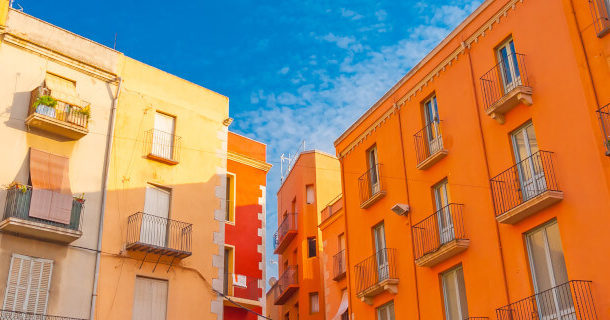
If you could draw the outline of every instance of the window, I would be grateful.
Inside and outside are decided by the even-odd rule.
[[[310,313],[315,313],[319,312],[319,296],[317,292],[314,292],[309,294],[310,308]]]
[[[388,260],[388,256],[386,248],[385,233],[385,228],[383,222],[373,227],[373,237],[377,267],[377,271],[378,281],[380,282],[389,278],[390,268]]]
[[[233,247],[225,246],[224,253],[224,280],[223,293],[227,295],[232,295],[232,282],[231,280],[233,276],[234,270],[234,254]]]
[[[512,39],[509,39],[497,48],[497,57],[500,68],[500,74],[503,85],[504,93],[508,93],[515,88],[522,85],[521,74],[519,68],[518,57],[516,52],[514,43]]]
[[[392,301],[377,308],[377,320],[393,320],[395,319],[394,310],[394,306],[393,301]]]
[[[468,312],[465,289],[464,279],[462,267],[461,266],[442,274],[442,279],[444,302],[446,318],[448,320],[461,320],[468,317]]]
[[[557,222],[554,221],[526,235],[527,246],[531,272],[535,291],[537,293],[543,292],[540,297],[541,304],[538,311],[540,319],[555,319],[569,316],[574,310],[572,298],[559,290],[547,290],[565,283],[569,280],[565,263],[561,240]]]
[[[448,183],[446,179],[442,181],[433,187],[434,203],[436,210],[439,232],[439,236],[441,244],[444,244],[454,239],[454,228],[453,219],[450,208],[449,203],[449,199],[447,187]]]
[[[235,198],[236,194],[235,189],[236,191],[236,176],[231,173],[227,173],[226,178],[226,209],[225,220],[231,222],[235,222],[235,208],[236,200]]]
[[[165,248],[167,239],[167,220],[169,216],[171,192],[167,189],[149,184],[146,188],[144,210],[144,214],[141,221],[140,242]]]
[[[3,306],[4,310],[35,313],[42,314],[46,314],[47,305],[53,265],[53,261],[45,259],[35,258],[23,255],[13,254],[11,260]]]
[[[379,171],[377,149],[375,145],[367,151],[368,177],[369,189],[371,196],[377,194],[380,190]]]
[[[306,203],[309,204],[313,204],[315,201],[315,191],[313,185],[307,185],[306,188]]]
[[[345,242],[345,238],[344,233],[340,233],[338,237],[338,252],[343,251],[345,248],[346,247]]]
[[[440,130],[438,108],[436,96],[434,95],[423,103],[424,108],[426,141],[428,146],[429,152],[430,155],[434,154],[439,151],[443,148],[443,143]]]
[[[166,310],[167,298],[168,282],[165,280],[161,280],[148,278],[137,276],[135,281],[134,300],[132,320],[166,320]]]
[[[175,117],[164,114],[165,113],[155,112],[154,127],[152,142],[152,154],[165,159],[174,159],[173,155],[174,143]]]
[[[530,122],[512,133],[511,137],[512,141],[515,160],[517,164],[517,168],[523,201],[526,201],[546,190],[546,182],[540,156],[538,153],[539,150],[534,130],[533,124]]]
[[[308,257],[311,258],[316,256],[316,238],[314,237],[310,237],[307,239],[308,243]]]

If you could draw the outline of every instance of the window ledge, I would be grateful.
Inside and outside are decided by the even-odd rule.
[[[508,224],[514,224],[537,212],[558,202],[563,199],[563,192],[559,191],[547,191],[528,200],[498,216],[496,218],[499,223]]]
[[[160,162],[170,165],[175,165],[179,163],[178,161],[170,159],[165,158],[151,153],[150,153],[145,156],[149,159]]]
[[[384,190],[382,190],[373,195],[367,200],[361,203],[360,207],[363,209],[369,208],[371,206],[380,199],[384,197],[386,195],[386,191]]]
[[[487,108],[486,112],[491,118],[496,120],[498,123],[503,124],[505,121],[504,115],[519,104],[524,104],[529,106],[533,104],[532,95],[532,88],[525,86],[516,86],[515,88],[503,95],[504,96]]]

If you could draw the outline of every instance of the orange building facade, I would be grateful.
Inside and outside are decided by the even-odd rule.
[[[268,310],[279,313],[281,320],[312,319],[325,319],[325,294],[322,264],[324,260],[323,249],[321,242],[321,234],[318,226],[322,209],[334,198],[339,194],[341,189],[339,163],[336,157],[322,152],[313,150],[302,152],[292,165],[291,170],[282,182],[280,189],[277,194],[278,202],[278,230],[274,236],[274,251],[279,257],[279,277],[270,290],[267,299],[273,299],[273,303],[280,310]]]
[[[610,278],[605,273],[609,239],[605,226],[610,224],[608,114],[603,105],[610,102],[608,52],[608,1],[574,1],[487,0],[334,142],[342,173],[350,319],[610,319]],[[334,299],[325,307],[338,311],[340,299]]]

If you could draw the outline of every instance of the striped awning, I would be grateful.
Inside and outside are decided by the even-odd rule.
[[[84,107],[85,105],[82,99],[79,98],[76,89],[76,85],[75,81],[70,80],[51,73],[47,73],[45,79],[45,87],[51,91],[51,96],[55,99],[74,106]]]

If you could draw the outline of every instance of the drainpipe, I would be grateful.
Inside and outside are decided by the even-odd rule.
[[[405,187],[406,196],[407,204],[411,205],[410,201],[409,196],[406,165],[405,152],[404,148],[402,124],[400,112],[400,108],[397,106],[395,106],[398,117],[399,131],[399,135],[401,150],[402,163]],[[414,282],[416,293],[417,318],[421,319],[420,309],[419,292],[418,286],[417,267],[415,263],[415,259],[412,259],[412,263],[414,272]],[[413,239],[412,218],[412,214],[408,214],[409,223],[409,227],[411,235],[411,239]],[[413,258],[415,256],[414,245],[411,245]]]
[[[107,142],[105,156],[105,160],[103,172],[101,209],[100,213],[97,245],[93,284],[93,289],[91,299],[90,314],[89,319],[93,320],[95,316],[95,311],[98,285],[101,254],[102,240],[104,216],[107,197],[107,186],[108,180],[112,146],[113,142],[115,121],[116,121],[116,112],[119,94],[120,94],[122,83],[122,77],[117,77],[118,84],[115,96],[112,103]]]
[[[488,181],[490,181],[491,177],[485,140],[483,133],[481,116],[480,111],[480,106],[476,89],[476,84],[474,78],[474,73],[470,51],[470,49],[465,43],[461,43],[468,58],[470,74],[471,85],[477,117],[477,122],[483,150],[486,172]],[[504,291],[506,300],[506,304],[510,304],[510,298],[504,256],[502,242],[499,228],[499,224],[496,220],[494,224],[499,248],[504,285]],[[489,190],[493,206],[495,209],[495,203],[493,203],[493,195],[491,192],[491,184]]]

